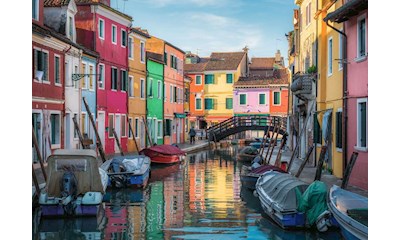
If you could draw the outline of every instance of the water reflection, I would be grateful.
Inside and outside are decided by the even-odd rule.
[[[240,171],[242,163],[235,161],[238,150],[237,146],[231,146],[221,150],[203,151],[192,155],[188,155],[185,162],[181,164],[152,166],[151,175],[148,186],[144,189],[112,189],[107,191],[104,197],[104,215],[93,219],[55,220],[41,221],[38,229],[34,223],[36,239],[204,239],[301,239],[340,239],[340,234],[336,232],[321,233],[306,231],[284,231],[268,219],[261,216],[262,210],[259,200],[247,188],[241,188],[240,177]]]

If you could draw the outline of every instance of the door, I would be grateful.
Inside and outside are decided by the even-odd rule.
[[[41,114],[39,113],[32,113],[32,124],[33,128],[37,141],[39,149],[40,152],[42,148],[42,142],[41,123]],[[39,159],[38,158],[37,152],[34,145],[32,143],[32,158],[33,162],[37,163]],[[42,153],[41,154],[42,156]]]
[[[71,120],[70,113],[66,113],[65,120],[65,149],[71,149]]]
[[[105,148],[105,118],[105,114],[102,110],[101,113],[99,110],[98,115],[98,132],[102,146]]]
[[[178,124],[177,129],[177,136],[176,134],[177,139],[176,143],[179,144],[181,142],[181,138],[182,128],[181,120],[179,117],[177,120]]]
[[[122,142],[120,141],[121,137],[121,118],[120,114],[116,114],[115,117],[115,131],[117,135],[113,137],[118,138],[119,142]],[[114,149],[115,153],[120,153],[119,146],[118,148],[117,142],[115,139],[114,144]]]
[[[140,120],[140,147],[141,149],[145,148],[145,139],[146,141],[145,134],[145,126],[143,120]]]

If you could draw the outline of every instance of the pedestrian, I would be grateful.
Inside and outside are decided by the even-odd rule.
[[[194,144],[195,140],[196,131],[195,131],[193,126],[192,126],[189,132],[190,138],[190,144]]]

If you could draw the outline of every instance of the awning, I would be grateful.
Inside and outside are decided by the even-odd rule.
[[[186,118],[187,114],[186,116],[186,113],[174,113],[175,118]]]
[[[368,9],[368,0],[351,0],[353,1],[349,1],[335,11],[328,14],[323,20],[326,22],[329,20],[333,22],[341,23],[342,22],[346,21],[350,18],[357,15],[362,11],[366,9]]]

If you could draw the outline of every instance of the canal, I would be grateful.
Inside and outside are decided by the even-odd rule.
[[[104,197],[104,202],[101,213],[94,218],[60,219],[38,219],[37,214],[33,214],[33,239],[204,239],[280,239],[284,240],[305,239],[341,239],[340,231],[330,231],[326,233],[320,233],[316,231],[285,231],[280,228],[269,219],[262,216],[262,209],[258,199],[247,189],[241,187],[240,176],[241,162],[236,161],[236,156],[239,150],[239,146],[231,146],[221,150],[205,150],[187,156],[184,163],[165,166],[152,166],[150,181],[145,189],[136,189],[108,190]]]

